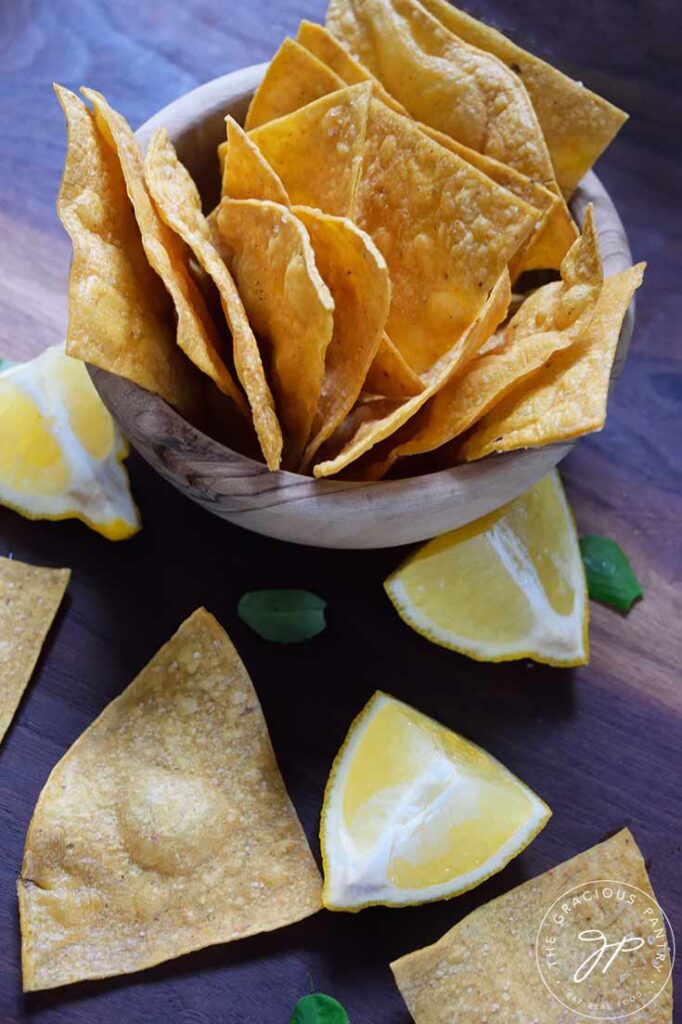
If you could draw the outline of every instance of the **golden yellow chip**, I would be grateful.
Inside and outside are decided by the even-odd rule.
[[[495,181],[539,210],[534,233],[519,251],[512,268],[512,279],[524,270],[543,268],[556,269],[578,233],[565,203],[553,192],[503,163],[469,148],[423,123],[419,126],[437,142],[456,153]],[[302,21],[296,39],[349,84],[371,80],[375,97],[399,112],[409,116],[404,106],[388,93],[377,79],[338,42],[325,27],[306,21]]]
[[[68,133],[66,160],[57,204],[58,214],[74,246],[69,282],[69,321],[67,337],[68,354],[128,379],[161,396],[185,415],[192,416],[197,404],[198,386],[191,367],[176,346],[171,302],[158,276],[149,267],[118,159],[96,127],[94,117],[79,97],[57,84],[54,89],[65,116]]]
[[[624,112],[550,65],[524,50],[496,30],[474,19],[445,0],[422,0],[422,5],[451,32],[470,44],[495,55],[520,77],[531,98],[549,150],[558,182],[565,197],[569,198],[580,180],[610,143],[627,119]]]
[[[302,457],[301,471],[305,470],[320,447],[331,435],[350,411],[360,392],[381,340],[390,306],[391,288],[385,260],[370,238],[347,218],[334,217],[315,209],[297,206],[293,211],[308,231],[314,252],[317,268],[330,291],[335,304],[333,336],[326,353],[324,376],[321,392],[312,426],[311,438]]]
[[[672,989],[665,930],[642,856],[628,828],[608,840],[522,884],[470,913],[434,944],[400,958],[391,965],[396,983],[416,1024],[470,1024],[483,1020],[512,1024],[520,1021],[562,1024],[583,1018],[559,998],[584,1007],[589,1018],[601,1008],[613,1020],[621,1008],[649,1004],[647,1012],[633,1016],[650,1024],[669,1024],[672,1020]],[[608,974],[602,968],[616,947],[610,947],[595,965],[600,939],[618,944],[628,935],[637,939]],[[556,929],[540,929],[545,916],[564,895],[569,907],[560,904],[555,907]],[[536,948],[539,932],[554,940],[556,955],[549,959],[543,947]],[[591,953],[593,966],[578,983],[572,976]],[[550,991],[543,978],[541,957],[554,964]],[[637,988],[651,985],[653,1001]],[[566,934],[558,940],[556,928]]]
[[[386,259],[394,293],[387,332],[414,371],[421,374],[453,347],[459,336],[475,321],[493,285],[534,226],[536,211],[453,153],[428,138],[415,123],[371,99],[363,165],[356,198],[356,222],[371,236]]]
[[[145,252],[151,267],[158,274],[172,298],[177,315],[177,343],[190,360],[217,385],[222,393],[228,395],[243,414],[248,416],[248,407],[243,394],[234,380],[220,351],[221,343],[200,289],[189,271],[189,250],[161,219],[155,208],[145,185],[142,159],[133,133],[125,119],[112,109],[101,94],[91,89],[82,89],[83,94],[93,104],[97,126],[118,157],[140,231]]]
[[[363,158],[363,149],[372,89],[370,83],[360,83],[326,95],[310,104],[250,132],[249,137],[258,147],[280,179],[293,204],[315,207],[335,216],[352,216],[356,191]]]
[[[70,578],[70,570],[35,567],[16,560],[0,557],[0,744],[5,736],[31,677],[45,639],[59,607]]]
[[[463,447],[462,457],[469,462],[491,453],[568,441],[586,433],[601,430],[605,422],[611,370],[624,317],[633,295],[641,283],[645,265],[641,263],[606,280],[587,323],[571,347],[557,353],[485,416]]]
[[[226,116],[227,140],[219,147],[222,175],[222,196],[235,199],[257,199],[276,202],[286,206],[290,205],[289,197],[281,180],[258,147],[231,116]]]
[[[537,269],[558,269],[563,258],[578,236],[578,229],[562,197],[554,195],[554,205],[545,209],[528,244],[509,268],[514,280],[522,272]]]
[[[327,27],[415,118],[472,148],[505,163],[534,180],[551,187],[555,182],[550,156],[530,99],[518,77],[497,57],[469,45],[450,32],[415,0],[331,0],[327,14]]]
[[[405,426],[392,440],[394,445],[387,454],[382,454],[365,467],[363,479],[381,479],[397,459],[433,450],[459,436],[482,417],[514,387],[546,362],[554,352],[571,344],[573,338],[569,332],[547,331],[521,335],[509,346],[471,360]]]
[[[407,110],[387,92],[378,80],[344,48],[324,26],[304,20],[299,25],[297,41],[319,59],[348,85],[371,81],[375,97],[400,113],[407,115]]]
[[[271,392],[266,379],[259,349],[234,280],[211,239],[211,231],[201,208],[201,200],[194,181],[178,158],[165,128],[159,128],[150,142],[144,164],[145,180],[161,218],[191,250],[202,268],[212,279],[218,290],[223,311],[232,335],[234,362],[237,374],[249,400],[256,432],[267,466],[273,471],[279,468],[283,442]],[[215,381],[229,395],[230,390],[223,386],[225,379],[233,379],[216,351],[214,355]],[[231,143],[228,168],[232,165],[237,144]]]
[[[420,377],[413,371],[388,335],[384,333],[378,349],[367,374],[363,389],[367,394],[399,399],[409,398],[420,393],[423,389],[424,385]]]
[[[451,150],[539,211],[534,233],[521,249],[512,266],[512,279],[524,270],[543,268],[557,269],[564,255],[577,236],[577,229],[565,204],[558,195],[505,164],[480,153],[423,123],[419,126],[433,139]],[[360,62],[356,60],[325,27],[304,20],[299,27],[297,40],[326,64],[348,84],[371,80],[375,97],[393,109],[408,116],[408,112]]]
[[[18,889],[21,925],[24,990],[30,991],[137,971],[200,948],[279,928],[316,912],[321,907],[319,873],[280,774],[256,692],[233,644],[216,620],[202,608],[192,615],[120,696],[107,707],[54,768],[40,796],[28,832]]]
[[[300,108],[327,94],[343,87],[344,81],[308,50],[290,38],[286,38],[273,58],[260,85],[253,96],[245,121],[245,130],[251,130]]]
[[[591,205],[586,210],[584,231],[562,262],[562,281],[551,283],[537,290],[522,304],[513,318],[499,334],[493,350],[470,361],[404,426],[389,453],[383,452],[364,473],[367,478],[379,479],[398,458],[423,453],[439,447],[469,429],[521,381],[545,363],[553,353],[572,344],[589,321],[602,284],[602,271]]]
[[[275,397],[278,417],[284,431],[284,465],[290,469],[297,465],[308,440],[322,390],[326,352],[332,337],[334,322],[334,301],[316,267],[314,254],[307,231],[288,208],[269,201],[223,199],[217,213],[216,222],[224,244],[222,253],[236,282],[252,327],[265,347],[264,358]]]
[[[510,263],[510,273],[513,281],[523,270],[542,269],[558,269],[564,256],[578,236],[578,230],[562,197],[505,164],[469,148],[446,135],[421,123],[421,128],[427,135],[471,164],[498,184],[507,189],[538,211],[533,231]]]
[[[369,404],[366,416],[353,409],[351,417],[355,416],[359,425],[348,441],[342,423],[340,436],[344,439],[344,446],[333,458],[327,459],[314,467],[314,476],[319,477],[329,476],[339,472],[405,424],[444,385],[456,370],[475,354],[483,343],[488,339],[505,317],[511,296],[509,275],[506,269],[496,283],[479,317],[444,356],[423,376],[424,390],[419,394],[397,405],[386,400]]]

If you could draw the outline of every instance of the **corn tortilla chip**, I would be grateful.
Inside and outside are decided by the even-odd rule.
[[[321,457],[326,458],[327,454],[332,455],[344,449],[353,439],[364,422],[371,424],[384,419],[399,408],[403,403],[401,399],[388,398],[381,396],[363,395],[335,432],[330,442],[321,449]]]
[[[606,280],[587,323],[572,346],[557,353],[485,416],[463,447],[462,457],[469,462],[490,453],[567,441],[584,434],[601,430],[605,421],[610,377],[623,319],[635,291],[641,285],[645,264],[641,263]]]
[[[326,95],[310,104],[250,132],[250,136],[280,179],[293,204],[315,207],[335,216],[352,216],[356,191],[363,158],[363,149],[372,89],[370,83],[360,83]]]
[[[327,14],[327,27],[416,119],[550,187],[555,184],[551,159],[529,96],[519,78],[497,57],[469,45],[450,32],[415,0],[331,0]]]
[[[474,322],[494,284],[534,225],[536,211],[468,164],[424,135],[416,123],[388,109],[383,103],[371,99],[364,158],[356,199],[356,222],[371,236],[386,259],[393,288],[393,300],[386,331],[416,373],[425,372],[450,350],[460,335]]]
[[[451,32],[470,44],[495,55],[520,77],[530,96],[549,149],[558,182],[565,197],[570,198],[578,183],[610,143],[628,118],[624,112],[547,63],[527,52],[490,26],[483,24],[444,0],[422,0],[423,6]]]
[[[222,196],[235,199],[257,199],[276,202],[286,206],[290,205],[289,197],[281,180],[258,147],[231,116],[226,116],[227,139],[219,148],[219,157],[221,161],[222,185]]]
[[[300,23],[296,40],[319,59],[347,84],[351,85],[368,81],[372,83],[374,96],[399,113],[407,115],[407,110],[387,92],[378,80],[344,48],[324,26],[304,20]]]
[[[314,477],[325,477],[339,472],[393,433],[417,413],[424,404],[445,385],[452,374],[471,357],[490,336],[505,317],[511,296],[509,275],[506,269],[496,283],[479,317],[474,323],[424,377],[424,391],[392,408],[392,402],[386,412],[386,400],[374,404],[369,417],[360,419],[358,428],[337,455],[314,466]]]
[[[517,887],[470,913],[434,944],[400,958],[391,964],[396,983],[416,1024],[466,1024],[485,1019],[502,1024],[537,1021],[546,1024],[565,1024],[578,1015],[566,1009],[546,988],[535,960],[536,937],[544,915],[556,900],[576,886],[607,878],[636,887],[655,900],[643,858],[628,828],[613,837]],[[645,942],[641,952],[629,952],[627,968],[618,978],[613,995],[625,1000],[641,981],[641,968],[653,955]],[[672,986],[669,979],[660,997],[638,1018],[650,1024],[669,1024],[672,1019]],[[619,936],[642,932],[642,907],[620,904],[618,915]],[[613,925],[613,906],[590,902],[592,922],[606,934]],[[605,985],[601,970],[595,970],[584,991],[586,1002],[598,995]],[[576,968],[564,962],[556,967],[571,975]]]
[[[522,251],[510,269],[514,281],[521,272],[539,269],[558,269],[563,258],[578,236],[578,229],[565,202],[561,197],[554,196],[555,202],[552,207],[546,207],[527,246]]]
[[[161,396],[185,415],[192,416],[198,400],[198,387],[191,368],[175,345],[171,302],[161,282],[147,261],[119,162],[97,129],[93,115],[77,95],[56,84],[55,93],[65,115],[68,133],[66,160],[57,204],[58,214],[74,246],[69,281],[69,322],[67,336],[67,354],[124,377]]]
[[[519,250],[510,264],[510,273],[513,281],[522,271],[536,269],[558,269],[564,256],[578,236],[578,231],[565,202],[560,196],[505,164],[469,148],[441,132],[422,124],[421,128],[432,139],[458,155],[500,185],[513,193],[538,211],[533,231]]]
[[[554,352],[571,344],[573,339],[568,332],[548,331],[519,336],[509,347],[474,358],[443,387],[393,439],[393,446],[387,454],[381,455],[368,464],[363,474],[364,479],[381,479],[398,459],[434,450],[466,431],[483,416],[513,388],[535,370],[544,364]]]
[[[553,282],[540,288],[525,301],[508,324],[498,334],[495,349],[468,362],[402,429],[389,453],[381,453],[364,475],[378,480],[398,458],[427,452],[441,446],[470,428],[522,380],[545,363],[553,353],[572,344],[587,324],[597,301],[603,280],[592,210],[590,205],[586,211],[584,231],[562,263],[562,282]]]
[[[512,279],[524,270],[543,268],[557,269],[564,255],[577,236],[577,230],[566,205],[555,193],[505,164],[484,155],[422,123],[420,127],[433,139],[453,151],[501,185],[539,210],[538,221],[535,232],[519,252],[512,270]],[[303,20],[298,29],[297,40],[326,64],[348,84],[372,81],[374,96],[399,113],[409,116],[407,109],[387,92],[376,78],[342,46],[340,42],[323,26]]]
[[[542,211],[558,203],[558,198],[550,190],[503,163],[468,147],[447,135],[423,123],[419,123],[419,127],[432,139],[471,164],[498,184],[507,189],[530,205]]]
[[[107,707],[54,768],[40,796],[28,832],[18,889],[21,921],[24,989],[30,991],[137,971],[200,948],[279,928],[316,912],[321,906],[319,873],[280,775],[256,692],[233,644],[216,620],[202,608],[192,615],[120,696]]]
[[[420,127],[433,139],[451,150],[539,211],[535,231],[519,252],[511,269],[512,279],[525,270],[544,268],[557,269],[564,255],[577,236],[578,232],[566,205],[557,194],[508,166],[467,147],[448,136],[422,123]],[[297,40],[326,64],[348,84],[372,81],[374,96],[399,113],[409,116],[407,109],[387,92],[378,80],[338,42],[325,27],[304,20],[299,27]]]
[[[223,311],[232,336],[234,363],[239,380],[246,393],[252,411],[254,426],[265,461],[271,471],[279,468],[282,449],[282,435],[275,411],[273,398],[266,379],[257,342],[250,325],[236,285],[212,241],[210,230],[201,208],[201,200],[194,181],[178,158],[165,128],[159,128],[151,140],[146,154],[144,168],[147,185],[162,219],[191,250],[202,268],[212,279],[218,290]],[[232,378],[229,370],[223,365],[218,376]],[[232,152],[227,163],[232,161]]]
[[[368,371],[364,384],[364,390],[369,394],[390,398],[403,399],[419,394],[425,388],[421,378],[413,371],[388,335],[384,332],[381,342]]]
[[[104,138],[113,148],[118,158],[139,227],[146,256],[152,268],[160,277],[172,298],[178,318],[177,329],[177,343],[190,360],[217,385],[221,392],[231,398],[241,413],[248,417],[248,407],[244,397],[226,365],[220,351],[221,343],[200,289],[189,271],[189,251],[182,241],[163,222],[155,209],[145,184],[142,159],[133,133],[125,119],[111,107],[99,92],[83,88],[82,92],[95,108],[95,120]]]
[[[391,288],[386,263],[371,239],[347,218],[333,217],[318,210],[305,207],[294,207],[294,212],[308,232],[315,255],[316,265],[334,300],[334,328],[332,338],[326,352],[324,375],[321,392],[312,426],[311,439],[306,447],[300,467],[304,471],[322,444],[327,440],[349,412],[358,396],[382,337],[390,306]]]
[[[518,254],[511,269],[513,279],[524,270],[543,268],[557,269],[564,255],[577,236],[577,230],[566,205],[557,194],[505,164],[484,155],[422,123],[420,127],[432,138],[469,162],[502,186],[538,209],[536,228]],[[349,85],[371,80],[374,96],[399,113],[409,116],[408,111],[384,89],[380,82],[336,40],[325,27],[304,20],[299,27],[297,41],[317,56]]]
[[[244,127],[249,131],[300,108],[327,94],[343,87],[345,82],[311,52],[290,38],[286,38],[273,58],[261,83],[255,93],[248,110]]]
[[[33,672],[44,642],[61,602],[70,578],[70,570],[35,567],[16,560],[0,557],[0,744],[6,734]]]
[[[322,388],[326,351],[332,337],[334,321],[334,301],[316,267],[314,253],[308,235],[300,221],[284,206],[269,201],[223,199],[217,213],[217,225],[223,241],[223,255],[236,282],[252,327],[267,350],[266,363],[276,402],[278,417],[285,435],[285,466],[296,466],[309,437]]]

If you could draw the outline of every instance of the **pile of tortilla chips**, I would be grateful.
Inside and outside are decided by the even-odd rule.
[[[158,129],[143,157],[128,125],[96,91],[82,90],[94,109],[63,88],[56,87],[68,124],[69,144],[59,203],[60,216],[73,241],[68,352],[154,391],[207,430],[207,409],[220,419],[221,439],[244,453],[260,452],[269,469],[377,480],[400,461],[402,474],[413,472],[410,458],[440,448],[452,463],[499,452],[568,440],[604,426],[611,368],[623,318],[643,274],[642,264],[605,281],[590,212],[580,234],[566,204],[576,186],[624,123],[623,112],[443,0],[330,0],[326,27],[303,21],[295,39],[285,39],[255,93],[242,128],[229,116],[220,149],[221,204],[206,216],[197,188],[164,129]],[[513,285],[523,295],[523,272],[545,270],[554,278],[510,311]]]

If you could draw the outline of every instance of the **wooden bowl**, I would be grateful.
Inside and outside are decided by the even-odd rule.
[[[159,473],[186,496],[222,518],[256,532],[287,541],[329,548],[367,548],[393,546],[419,541],[470,522],[518,496],[555,466],[570,451],[570,443],[514,452],[414,478],[368,483],[314,479],[288,472],[272,473],[262,464],[225,447],[194,428],[160,398],[122,378],[91,367],[92,376],[99,393],[130,442]],[[225,137],[224,116],[229,113],[242,122],[251,97],[267,66],[261,63],[212,80],[168,105],[138,130],[137,136],[143,150],[157,126],[166,126],[180,156],[196,180],[209,210],[219,199],[219,177],[216,147]],[[628,241],[613,204],[595,175],[590,172],[583,180],[571,204],[579,223],[588,202],[592,201],[607,276],[632,265]],[[631,306],[623,324],[614,374],[619,372],[625,358],[634,323],[634,310]]]

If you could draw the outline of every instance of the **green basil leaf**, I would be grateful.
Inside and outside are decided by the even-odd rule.
[[[622,611],[628,611],[635,600],[643,594],[643,590],[624,553],[617,543],[612,539],[597,535],[588,535],[580,538],[580,548],[586,572],[589,596],[603,603]]]
[[[290,1019],[289,1024],[350,1024],[348,1015],[342,1005],[336,999],[320,993],[306,996],[299,1000]]]
[[[4,357],[0,357],[0,374],[7,370],[8,370],[17,365],[14,361]]]
[[[265,640],[277,643],[296,643],[308,640],[322,632],[326,626],[325,614],[326,602],[315,594],[304,590],[288,589],[255,591],[242,595],[238,605],[238,616]]]

